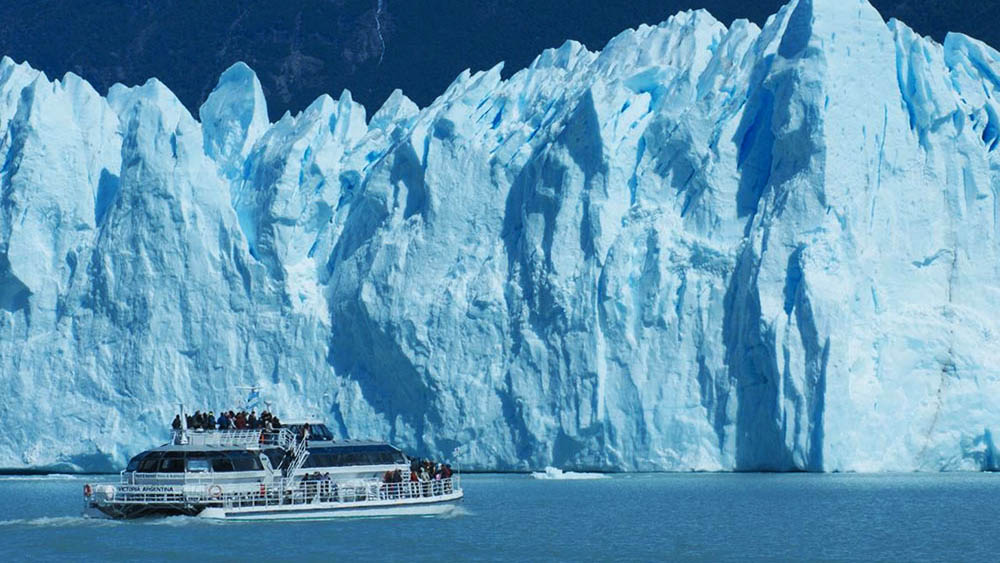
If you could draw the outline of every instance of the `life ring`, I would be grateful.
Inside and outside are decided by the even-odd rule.
[[[221,486],[217,485],[213,485],[209,487],[208,492],[209,495],[216,499],[221,498],[222,494],[222,490]]]
[[[88,497],[92,496],[93,491],[91,485],[89,484],[85,484],[83,488],[84,496]]]

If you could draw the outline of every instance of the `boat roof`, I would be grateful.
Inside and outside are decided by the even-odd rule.
[[[335,440],[331,441],[315,440],[309,439],[311,448],[313,443],[318,445],[321,444],[325,448],[335,448],[339,447],[348,448],[358,446],[388,446],[396,448],[389,443],[384,441],[366,440]]]
[[[248,451],[252,449],[243,446],[230,444],[226,445],[183,444],[176,444],[168,443],[151,449],[146,451],[181,452],[201,451],[210,452],[237,451]],[[274,445],[264,449],[274,448]]]

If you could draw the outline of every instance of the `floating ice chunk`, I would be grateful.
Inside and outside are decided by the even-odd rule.
[[[610,478],[610,475],[602,473],[564,471],[554,467],[549,466],[542,472],[534,472],[531,474],[534,479],[549,480],[586,480]]]

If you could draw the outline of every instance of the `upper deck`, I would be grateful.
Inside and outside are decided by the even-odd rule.
[[[285,475],[320,469],[346,475],[369,477],[379,475],[388,470],[408,466],[409,460],[402,451],[385,442],[365,440],[300,440],[297,434],[287,427],[276,430],[197,430],[175,431],[169,443],[143,452],[133,457],[123,473],[123,479],[130,481],[171,481],[204,480],[206,473],[213,473],[224,479],[259,478],[258,472],[276,471]]]
[[[283,428],[269,431],[260,429],[216,430],[184,430],[174,431],[169,445],[199,447],[227,448],[253,450],[258,450],[266,448],[276,448],[288,449],[295,446],[297,439],[296,435],[288,429]]]

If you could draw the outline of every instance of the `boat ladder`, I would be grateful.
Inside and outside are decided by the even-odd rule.
[[[301,440],[296,440],[294,447],[291,451],[293,458],[286,471],[286,475],[290,477],[294,476],[295,472],[302,468],[309,454],[307,447],[307,442],[306,438]]]

